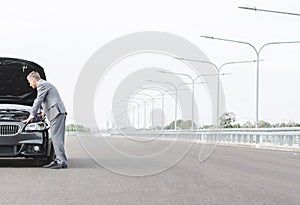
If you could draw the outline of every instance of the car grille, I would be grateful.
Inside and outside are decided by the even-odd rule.
[[[20,126],[16,125],[0,125],[0,136],[11,136],[15,135],[19,132]]]

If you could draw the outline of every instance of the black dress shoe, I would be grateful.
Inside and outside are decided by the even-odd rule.
[[[62,164],[58,164],[57,162],[57,164],[50,167],[52,169],[59,169],[63,168]]]
[[[64,163],[60,164],[61,163],[55,163],[57,164],[50,167],[52,169],[59,169],[63,168],[64,169],[68,167],[68,165]]]
[[[53,161],[48,164],[43,166],[43,168],[51,168],[52,166],[56,166],[57,164],[57,162],[55,161]]]
[[[65,163],[63,163],[62,166],[62,168],[68,168],[68,165]]]

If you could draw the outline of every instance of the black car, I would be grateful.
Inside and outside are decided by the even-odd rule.
[[[32,123],[24,124],[20,121],[27,119],[29,117],[31,108],[36,97],[37,93],[36,89],[32,89],[29,85],[26,78],[29,73],[33,71],[38,71],[42,79],[46,80],[44,69],[36,63],[25,60],[12,58],[0,58],[0,157],[17,157],[34,158],[38,160],[41,165],[48,163],[54,159],[55,155],[51,140],[48,136],[49,123],[46,118],[36,117]]]

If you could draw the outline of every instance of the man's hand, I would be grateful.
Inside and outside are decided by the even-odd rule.
[[[44,118],[45,116],[45,112],[43,110],[41,113],[41,117]]]
[[[24,124],[28,124],[28,123],[32,122],[33,118],[30,117],[28,118],[27,119],[22,121]]]

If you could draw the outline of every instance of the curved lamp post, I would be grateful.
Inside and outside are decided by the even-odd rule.
[[[219,127],[219,106],[219,93],[220,85],[219,87],[220,81],[220,75],[225,75],[225,73],[221,74],[220,72],[223,67],[227,65],[234,64],[249,63],[256,62],[256,60],[248,61],[235,61],[223,63],[222,65],[218,67],[217,65],[209,61],[205,61],[193,59],[183,58],[178,58],[176,57],[174,58],[183,61],[192,61],[197,62],[210,64],[216,69],[217,73],[217,103],[216,107],[217,111],[216,113],[217,117],[217,127]],[[199,75],[193,80],[197,81],[195,80],[199,77],[213,75],[215,74],[209,74],[207,75]]]
[[[131,100],[133,102],[138,103],[132,100],[136,99],[141,100],[144,102],[144,131],[146,128],[146,109],[147,103],[145,99],[137,97],[134,96]]]
[[[162,97],[162,123],[161,121],[162,125],[162,129],[164,129],[164,97],[165,93],[169,90],[167,90],[164,92],[157,88],[147,88],[149,87],[145,88],[141,87],[139,89],[147,90],[151,90],[160,92]]]
[[[166,74],[172,74],[185,76],[189,78],[192,82],[192,127],[194,130],[194,96],[195,80],[197,79],[193,79],[190,75],[183,73],[176,73],[164,71],[158,71],[158,72]]]
[[[153,97],[150,95],[142,93],[131,93],[135,95],[147,96],[151,98],[152,100],[152,107],[153,113],[154,111],[154,97]],[[152,128],[154,125],[154,113],[152,115]]]
[[[256,55],[257,70],[256,73],[256,118],[255,127],[258,128],[258,120],[259,106],[258,101],[259,103],[259,68],[260,54],[263,48],[264,48],[269,45],[287,44],[296,43],[300,43],[300,41],[296,41],[278,42],[270,42],[263,45],[258,49],[253,45],[247,42],[234,40],[229,39],[217,38],[210,36],[200,36],[204,38],[205,38],[218,40],[231,42],[236,43],[238,43],[248,45],[255,51]]]
[[[177,127],[177,121],[176,123],[177,119],[177,98],[178,90],[176,86],[176,85],[173,84],[173,83],[161,81],[147,80],[146,81],[154,83],[167,84],[172,86],[175,90],[175,117],[174,128],[176,131]]]
[[[175,92],[175,118],[174,122],[175,120],[174,128],[176,131],[177,127],[177,102],[178,90],[182,90],[181,89],[177,89],[180,87],[184,85],[191,84],[189,83],[182,83],[176,86],[176,85],[170,82],[161,81],[147,80],[146,81],[154,83],[166,84],[170,85],[174,88]],[[192,128],[193,126],[193,121],[192,123]],[[170,74],[174,74],[176,73],[172,73]]]
[[[137,120],[137,129],[139,129],[139,119],[140,121],[139,116],[140,114],[139,113],[140,107],[139,109],[140,104],[136,102],[132,101],[129,103],[135,103],[135,105],[133,107],[133,127],[134,125],[134,117],[135,113],[134,112],[134,108],[137,107],[138,111],[138,112],[137,115],[138,113]]]
[[[259,9],[255,7],[248,7],[242,6],[237,8],[244,9],[258,11],[268,12],[275,13],[284,14],[289,15],[300,16],[300,14],[298,13],[287,12],[279,11],[271,10],[263,9]]]

